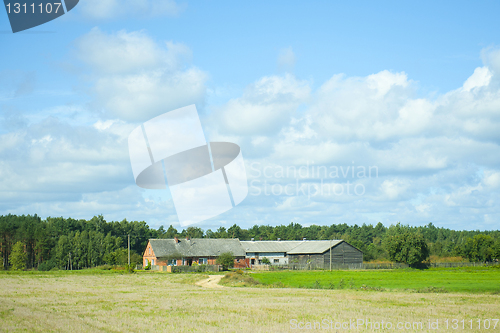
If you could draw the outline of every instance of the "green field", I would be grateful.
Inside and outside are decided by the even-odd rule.
[[[252,277],[264,285],[297,288],[332,289],[404,290],[425,292],[430,291],[464,292],[471,293],[500,293],[500,270],[497,265],[495,268],[480,267],[456,268],[432,268],[423,270],[411,269],[381,270],[346,271],[281,271],[253,273]]]
[[[195,285],[196,281],[209,278],[202,274],[172,274],[160,272],[143,271],[132,274],[92,269],[79,271],[23,272],[0,272],[0,332],[223,332],[296,332],[292,322],[311,323],[329,322],[342,323],[357,320],[398,323],[402,322],[427,324],[431,320],[441,322],[440,330],[446,320],[462,320],[494,324],[493,320],[499,319],[500,295],[480,293],[433,293],[421,294],[398,290],[387,292],[364,292],[348,289],[339,290],[261,287],[255,288],[243,288],[225,287],[211,288]],[[337,274],[358,274],[366,272],[287,272],[278,273],[290,278],[299,276],[303,281],[314,276],[321,276],[331,278]],[[362,327],[348,330],[327,329],[330,332],[349,331],[354,332],[373,331]],[[391,273],[396,277],[405,271],[371,272],[366,273]],[[452,332],[479,331],[475,328],[457,329]],[[257,275],[269,278],[278,276],[272,272]],[[421,332],[427,330],[411,328],[404,332]],[[488,274],[477,270],[477,276]]]

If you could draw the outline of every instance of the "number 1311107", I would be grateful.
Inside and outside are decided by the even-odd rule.
[[[34,3],[30,4],[25,3],[21,4],[22,3],[15,3],[11,5],[9,2],[6,6],[8,14],[13,13],[17,14],[20,13],[24,14],[28,14],[33,13],[31,14],[39,13],[41,14],[46,13],[48,14],[53,13],[57,14],[61,7],[62,3],[51,3],[41,4],[35,5]]]

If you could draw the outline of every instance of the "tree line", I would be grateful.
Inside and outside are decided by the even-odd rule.
[[[162,226],[157,229],[150,228],[145,221],[105,221],[102,215],[96,216],[89,220],[58,217],[42,219],[36,215],[9,215],[0,216],[0,268],[12,268],[14,263],[29,269],[49,270],[53,268],[66,269],[78,269],[105,265],[125,265],[128,259],[127,247],[130,234],[131,262],[142,263],[141,256],[149,239],[181,237],[198,238],[238,238],[242,240],[300,240],[304,239],[315,240],[342,239],[363,251],[365,261],[378,260],[387,260],[410,263],[420,262],[432,255],[439,257],[462,257],[472,261],[492,261],[500,258],[500,231],[459,231],[437,227],[430,223],[424,226],[413,227],[399,223],[386,228],[381,222],[375,225],[359,225],[336,224],[320,226],[314,225],[305,227],[293,222],[288,225],[271,226],[267,225],[255,225],[247,230],[235,224],[228,228],[222,226],[214,231],[192,226],[179,231],[171,225],[166,229]]]

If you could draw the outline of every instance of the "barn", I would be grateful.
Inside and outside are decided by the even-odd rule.
[[[314,241],[305,241],[288,251],[288,259],[290,264],[297,264],[301,266],[308,264],[314,267],[327,269],[332,263],[332,266],[362,264],[363,260],[363,252],[350,244],[342,240],[318,240]]]

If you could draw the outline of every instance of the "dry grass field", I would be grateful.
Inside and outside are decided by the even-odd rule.
[[[274,288],[205,288],[194,283],[209,277],[205,275],[156,273],[118,274],[114,273],[98,274],[87,274],[80,272],[25,272],[17,274],[0,273],[0,331],[5,332],[235,332],[285,332],[304,331],[299,325],[306,327],[308,322],[313,326],[315,321],[323,327],[315,326],[319,331],[340,332],[373,331],[365,326],[356,327],[350,326],[335,329],[334,325],[357,320],[371,320],[373,325],[391,322],[394,332],[398,323],[423,322],[423,328],[409,328],[405,332],[426,332],[429,319],[433,321],[439,320],[439,331],[478,331],[477,320],[500,318],[500,295],[446,293],[442,294],[424,294],[404,292],[388,292],[345,290],[325,290]],[[459,328],[445,330],[444,319],[450,319],[465,320],[465,330],[459,321]],[[490,331],[500,331],[500,324],[494,329],[492,321]],[[468,328],[470,318],[474,320],[473,329]]]

